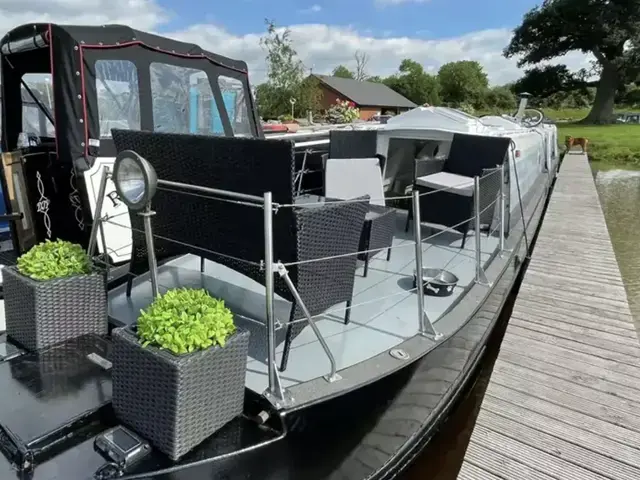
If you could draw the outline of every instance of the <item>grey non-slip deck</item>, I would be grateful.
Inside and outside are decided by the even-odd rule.
[[[465,480],[543,480],[640,479],[640,344],[586,155],[573,153],[565,158],[505,335],[458,478]]]

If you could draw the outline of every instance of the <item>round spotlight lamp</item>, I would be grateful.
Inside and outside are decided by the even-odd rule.
[[[126,150],[119,153],[116,158],[114,166],[113,179],[118,196],[125,203],[129,209],[136,211],[144,209],[151,201],[156,193],[157,183],[157,176],[154,168],[148,161],[134,151]]]

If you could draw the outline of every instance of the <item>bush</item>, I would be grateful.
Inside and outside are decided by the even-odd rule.
[[[344,101],[337,99],[335,104],[330,107],[327,113],[328,118],[330,122],[338,124],[343,123],[350,123],[359,118],[360,114],[359,109],[355,108],[355,103],[346,100]]]
[[[203,350],[215,345],[224,346],[228,337],[235,332],[236,328],[233,321],[233,314],[225,305],[223,300],[213,298],[203,289],[193,289],[181,288],[170,290],[157,298],[147,309],[142,311],[137,324],[137,333],[144,348],[149,345],[168,350],[177,355]]]
[[[17,266],[20,273],[33,279],[42,281],[71,276],[91,273],[92,269],[91,259],[80,245],[65,241],[59,240],[53,241],[48,240],[35,246],[18,258]]]

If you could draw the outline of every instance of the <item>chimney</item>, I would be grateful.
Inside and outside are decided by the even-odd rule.
[[[521,121],[524,117],[524,113],[526,109],[528,101],[528,100],[532,95],[526,92],[524,92],[519,95],[520,99],[520,101],[518,109],[515,116],[516,120]]]

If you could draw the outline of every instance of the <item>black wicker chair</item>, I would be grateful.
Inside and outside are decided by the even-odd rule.
[[[291,206],[294,202],[294,151],[292,142],[274,140],[235,138],[113,130],[113,139],[118,151],[130,149],[145,157],[155,168],[160,179],[204,186],[260,196],[267,191],[272,191],[273,203]],[[273,216],[274,259],[288,265],[289,275],[311,315],[316,315],[339,303],[346,302],[349,306],[353,295],[356,266],[356,257],[369,199],[364,197],[361,202],[328,203],[323,206],[302,208],[282,207]],[[188,194],[171,189],[160,188],[152,203],[156,212],[153,221],[157,259],[188,253],[195,254],[231,268],[260,283],[264,283],[265,272],[261,265],[264,255],[263,209],[237,203]],[[302,331],[306,323],[292,321],[305,317],[282,278],[276,277],[275,292],[293,303],[287,329],[279,329],[276,336],[278,343],[285,342],[280,369],[285,370],[292,340]],[[148,269],[141,216],[133,214],[131,218],[133,233],[132,274],[140,274]],[[306,263],[297,263],[336,255],[341,257]]]
[[[463,234],[461,248],[464,248],[469,229],[473,227],[474,203],[474,193],[473,178],[477,176],[481,177],[506,162],[508,149],[511,142],[510,137],[491,137],[463,134],[454,134],[449,154],[443,165],[442,172],[419,177],[414,180],[414,186],[421,193],[431,193],[420,197],[421,222],[445,226]],[[495,199],[500,189],[499,173],[480,179],[481,196],[479,200],[481,211]],[[408,231],[413,215],[412,208],[410,208],[405,230]],[[493,218],[493,212],[483,214],[483,218]],[[439,175],[444,178],[435,178]],[[444,188],[448,190],[439,191]]]

